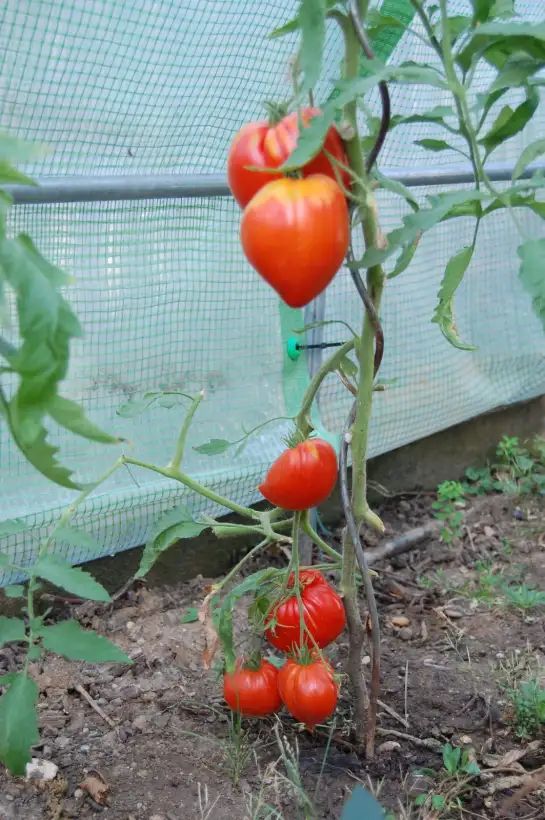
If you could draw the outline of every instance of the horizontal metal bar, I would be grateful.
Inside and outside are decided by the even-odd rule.
[[[225,174],[169,174],[163,175],[77,176],[63,177],[45,176],[37,178],[38,187],[18,185],[1,187],[13,197],[15,204],[42,204],[155,199],[183,199],[231,196]],[[410,187],[426,187],[470,183],[475,179],[470,165],[461,165],[447,168],[383,169],[385,175]],[[488,164],[486,171],[490,179],[496,182],[510,180],[514,166],[507,163]],[[521,177],[530,178],[537,170],[545,171],[545,162],[527,167]]]

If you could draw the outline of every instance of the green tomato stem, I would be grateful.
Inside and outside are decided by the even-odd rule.
[[[296,418],[296,427],[306,436],[312,431],[309,422],[309,414],[314,400],[319,389],[327,375],[336,370],[343,359],[355,346],[355,339],[351,339],[346,342],[340,347],[336,351],[327,361],[323,363],[312,379],[306,391],[302,401],[301,408]]]
[[[179,470],[181,465],[187,441],[188,434],[192,421],[199,406],[204,397],[204,391],[201,391],[193,400],[182,425],[173,457],[168,467],[174,470]]]

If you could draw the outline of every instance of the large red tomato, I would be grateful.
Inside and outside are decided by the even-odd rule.
[[[303,632],[303,644],[312,648],[318,647],[323,648],[334,641],[344,629],[346,622],[345,610],[340,596],[318,571],[310,569],[299,572],[299,583],[303,612],[303,618],[306,628]],[[287,598],[283,598],[274,604],[265,619],[265,625],[272,624],[265,631],[266,638],[275,647],[285,652],[289,652],[301,645],[301,629],[299,603],[295,591]],[[288,584],[288,589],[294,589],[294,576],[291,575]]]
[[[329,664],[320,658],[307,664],[301,663],[293,659],[288,659],[279,672],[278,685],[281,698],[286,707],[293,716],[311,729],[331,715],[335,708],[338,697],[338,686],[334,679],[332,670]]]
[[[284,163],[296,147],[299,134],[297,112],[293,112],[272,125],[266,120],[247,124],[238,132],[233,141],[229,152],[227,166],[228,182],[234,197],[243,209],[256,193],[269,182],[278,179],[280,175],[248,170],[248,167],[267,168],[277,168]],[[348,164],[342,141],[335,127],[330,127],[321,152],[302,169],[304,176],[312,174],[324,174],[336,180],[334,169],[323,149],[344,165]],[[303,124],[307,126],[311,118],[321,112],[316,108],[305,108],[302,112]],[[346,172],[340,171],[345,187],[350,189],[350,177]]]
[[[232,710],[245,716],[262,717],[273,713],[279,710],[282,704],[278,690],[278,669],[268,661],[263,660],[257,669],[245,665],[243,661],[239,660],[233,673],[224,675],[223,689],[225,701]]]
[[[287,449],[274,461],[262,483],[258,488],[264,497],[274,505],[290,511],[300,511],[317,506],[327,499],[335,487],[337,476],[337,457],[333,446],[321,438],[312,438]]]
[[[256,194],[247,206],[241,219],[240,236],[243,250],[249,262],[269,285],[274,288],[283,300],[292,308],[304,307],[328,286],[343,263],[349,244],[349,214],[345,198],[336,182],[323,175],[314,175],[304,179],[283,178],[269,183]]]

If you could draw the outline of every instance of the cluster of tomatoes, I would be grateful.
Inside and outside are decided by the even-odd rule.
[[[291,308],[304,307],[328,286],[341,266],[349,246],[350,220],[344,189],[350,189],[350,177],[346,170],[348,164],[342,141],[334,125],[330,128],[321,151],[293,177],[263,170],[279,168],[295,149],[299,135],[298,114],[294,112],[285,116],[278,115],[277,120],[247,123],[234,138],[228,157],[227,171],[229,184],[234,197],[243,211],[240,233],[242,248],[250,264]],[[307,126],[312,117],[320,113],[319,109],[305,107],[300,114],[303,125]]]
[[[273,604],[265,620],[265,636],[271,645],[289,655],[280,669],[270,662],[259,658],[250,662],[239,661],[233,673],[224,675],[224,698],[231,709],[245,716],[263,717],[277,711],[284,705],[295,718],[312,729],[332,714],[338,700],[338,686],[332,668],[319,651],[331,643],[341,634],[346,622],[342,599],[319,571],[307,568],[299,573],[299,595],[295,590],[295,577],[291,575],[288,582],[288,593]]]

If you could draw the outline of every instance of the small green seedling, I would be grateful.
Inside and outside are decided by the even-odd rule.
[[[445,481],[437,487],[437,499],[432,505],[435,517],[442,523],[441,532],[441,538],[446,544],[450,544],[457,537],[461,537],[462,531],[463,514],[461,510],[465,506],[464,491],[464,487],[460,482],[454,481]]]
[[[545,690],[540,682],[535,679],[521,683],[515,690],[509,693],[515,712],[513,722],[517,736],[522,739],[527,739],[537,734],[545,724]]]

